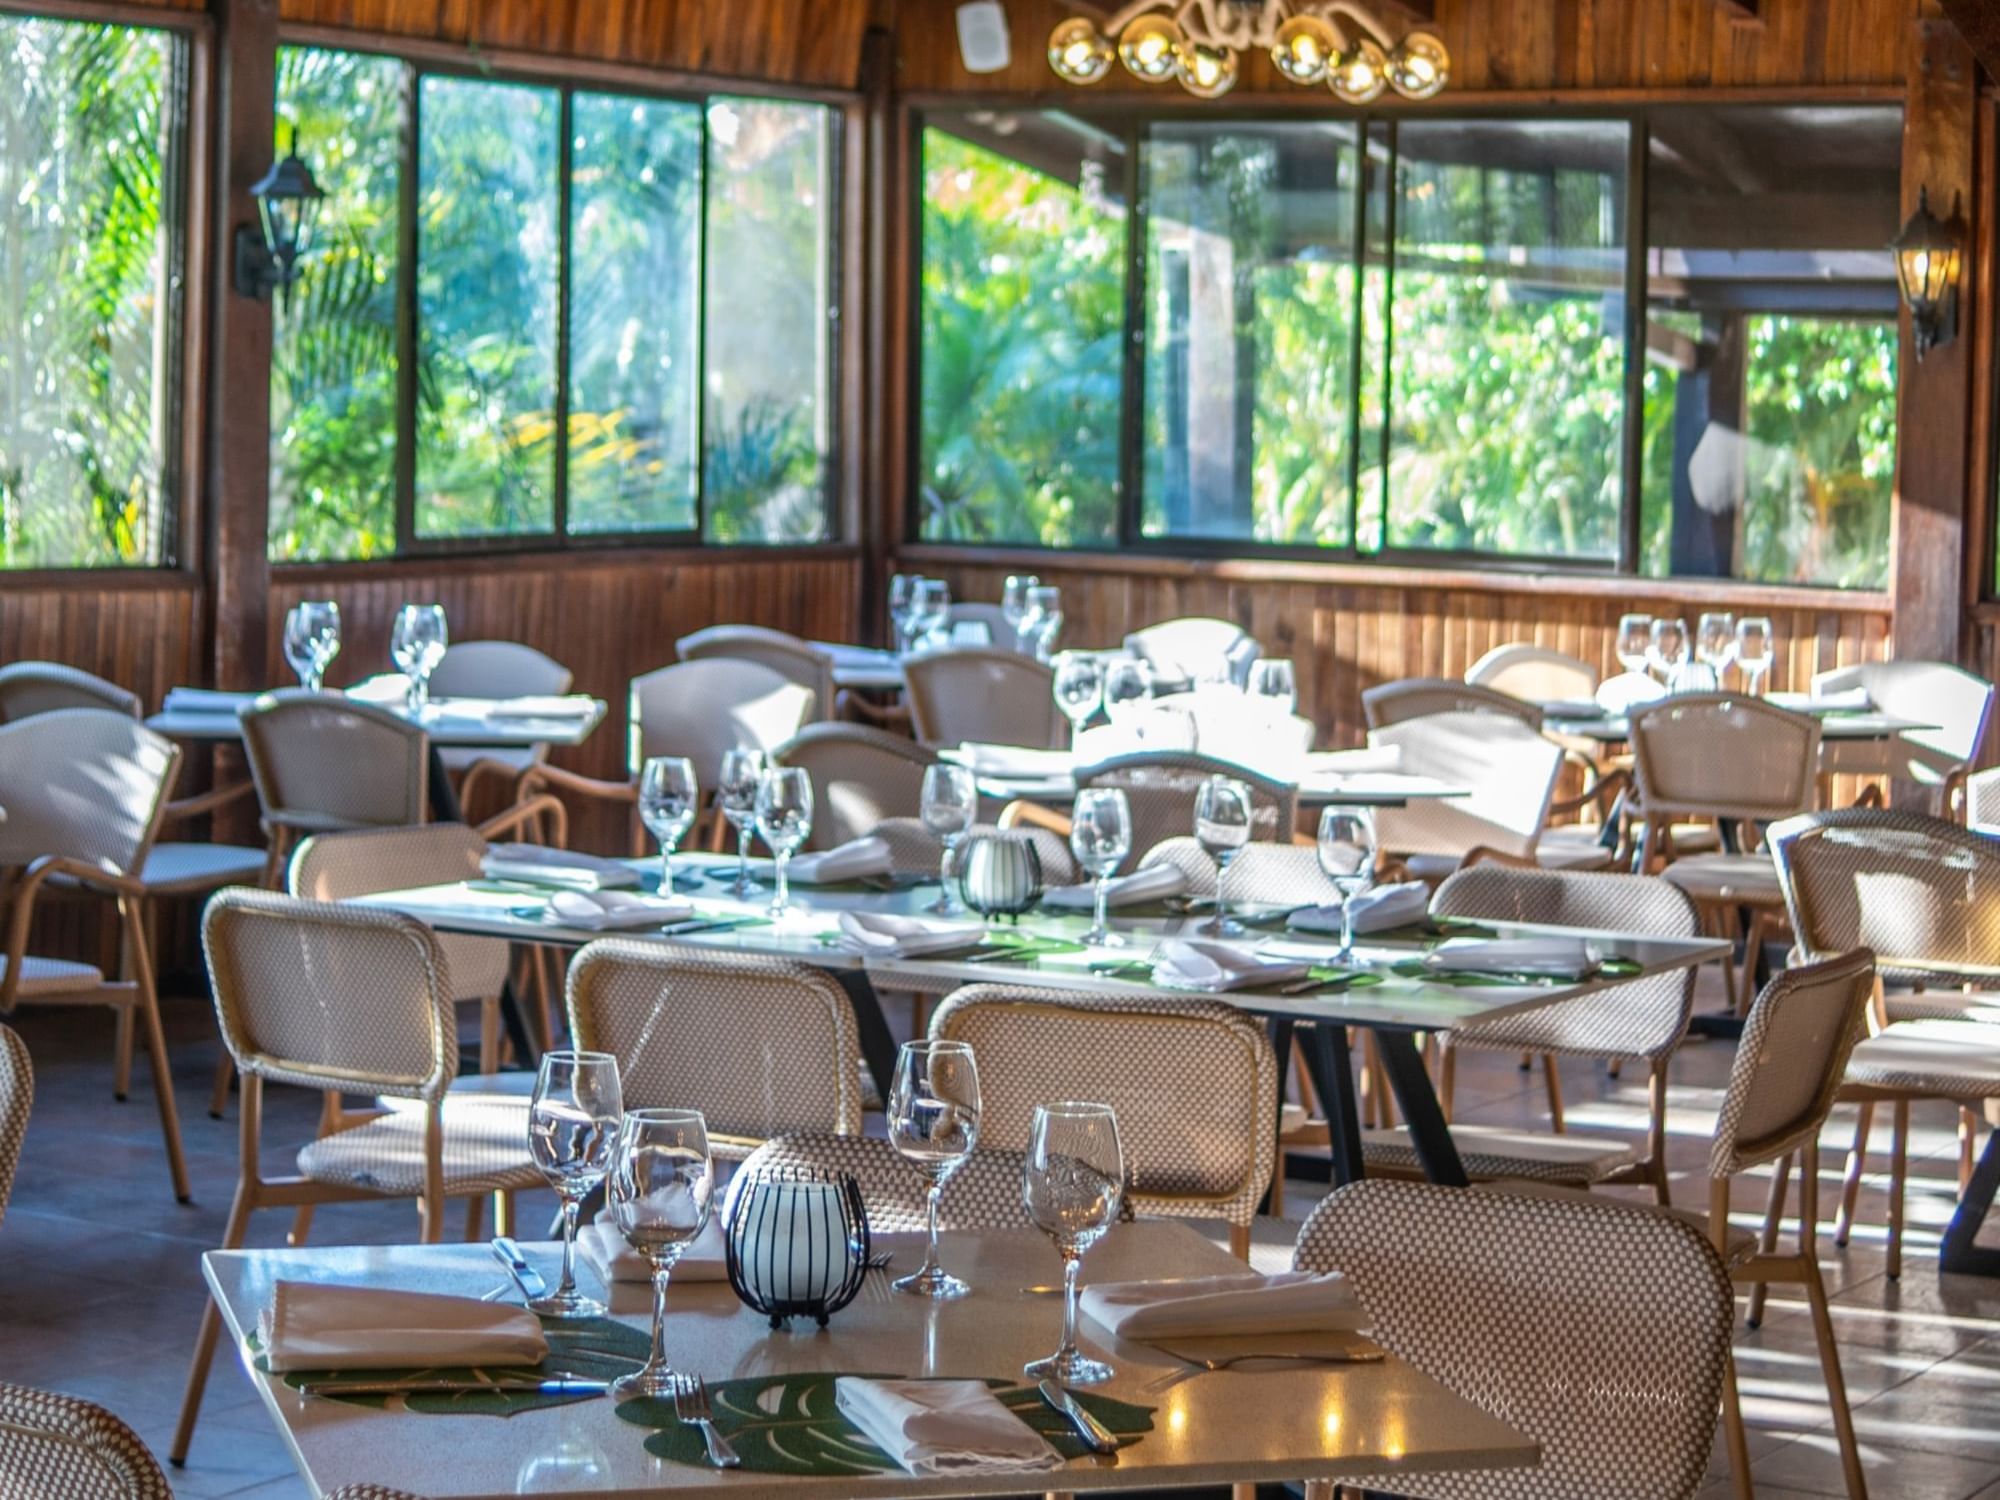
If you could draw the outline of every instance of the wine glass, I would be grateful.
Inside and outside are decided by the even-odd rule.
[[[1671,689],[1686,658],[1689,644],[1687,627],[1683,619],[1662,617],[1653,620],[1648,657],[1649,663],[1660,676],[1664,684]]]
[[[739,899],[751,899],[762,889],[750,874],[748,862],[750,842],[755,818],[757,793],[766,767],[763,751],[751,748],[738,747],[725,751],[720,763],[717,799],[724,817],[737,832],[739,861],[736,879],[728,890]]]
[[[1735,642],[1735,624],[1733,615],[1728,612],[1705,612],[1699,616],[1695,639],[1696,659],[1711,669],[1718,685],[1734,656]]]
[[[341,625],[338,604],[332,601],[305,601],[296,606],[291,614],[298,619],[298,635],[306,668],[301,673],[301,685],[309,691],[320,691],[326,669],[339,654],[341,645]],[[291,629],[288,615],[287,656],[291,659]]]
[[[1318,861],[1325,876],[1342,895],[1340,963],[1353,963],[1353,939],[1352,902],[1373,883],[1377,844],[1373,813],[1366,808],[1330,806],[1322,812],[1316,842]]]
[[[1024,645],[1023,624],[1029,613],[1029,592],[1039,586],[1040,580],[1036,575],[1009,575],[1004,582],[1001,604],[1002,615],[1013,635],[1017,650]]]
[[[939,874],[942,887],[939,898],[925,909],[935,914],[955,914],[963,909],[952,897],[951,886],[957,851],[976,821],[978,793],[973,773],[964,766],[939,762],[926,769],[920,793],[920,815],[923,827],[944,845]]]
[[[1217,774],[1206,779],[1197,790],[1194,819],[1194,833],[1198,843],[1218,863],[1217,914],[1206,930],[1217,936],[1239,936],[1246,930],[1229,916],[1226,889],[1229,867],[1251,838],[1253,814],[1250,789],[1243,781]]]
[[[314,679],[314,648],[310,633],[310,627],[305,605],[295,605],[287,614],[283,635],[283,653],[288,664],[297,676],[302,689],[311,690],[316,686]]]
[[[949,585],[943,580],[921,579],[916,587],[912,611],[913,648],[935,644],[938,637],[948,628],[952,598]]]
[[[1115,1371],[1107,1364],[1084,1357],[1077,1348],[1078,1278],[1082,1256],[1116,1221],[1123,1195],[1124,1165],[1115,1114],[1109,1105],[1064,1101],[1035,1108],[1024,1172],[1023,1197],[1030,1219],[1053,1240],[1063,1260],[1064,1314],[1062,1343],[1055,1355],[1028,1363],[1022,1372],[1030,1379],[1052,1379],[1064,1385],[1091,1384],[1109,1379]]]
[[[1103,701],[1105,688],[1105,675],[1102,664],[1097,657],[1085,653],[1067,652],[1055,657],[1054,664],[1053,690],[1057,705],[1071,725],[1073,746],[1088,721],[1098,710]]]
[[[644,1367],[612,1382],[609,1393],[620,1399],[643,1397],[671,1399],[676,1376],[663,1354],[666,1300],[670,1271],[686,1249],[707,1228],[713,1209],[713,1170],[704,1118],[698,1110],[648,1109],[626,1113],[620,1128],[609,1177],[608,1197],[616,1226],[629,1245],[651,1263],[654,1298],[651,1351]]]
[[[444,656],[448,643],[447,622],[442,606],[405,604],[399,611],[391,630],[391,658],[409,679],[408,711],[413,716],[421,715],[428,701],[430,676]]]
[[[1292,714],[1296,707],[1296,678],[1292,661],[1279,658],[1260,658],[1251,665],[1248,682],[1251,696],[1259,702],[1269,705],[1274,713]]]
[[[900,653],[910,649],[913,611],[918,587],[923,581],[920,575],[897,573],[891,577],[888,596],[888,606],[895,649]]]
[[[1108,929],[1108,880],[1132,850],[1132,819],[1128,800],[1123,789],[1097,787],[1080,790],[1073,805],[1070,844],[1079,866],[1097,878],[1093,925],[1082,940],[1087,944],[1110,947],[1125,946],[1126,939]]]
[[[941,1270],[938,1251],[939,1201],[944,1184],[975,1149],[980,1118],[980,1090],[973,1051],[969,1043],[946,1040],[916,1040],[901,1044],[888,1102],[887,1119],[889,1138],[896,1151],[912,1164],[926,1180],[929,1236],[924,1264],[912,1274],[893,1283],[897,1290],[938,1300],[962,1297],[969,1289],[964,1282]]]
[[[618,1060],[608,1053],[556,1049],[543,1054],[531,1099],[528,1124],[531,1158],[558,1194],[562,1209],[564,1232],[561,1282],[555,1291],[527,1303],[530,1310],[543,1317],[570,1319],[604,1316],[606,1305],[577,1292],[574,1274],[575,1243],[581,1204],[609,1171],[623,1113]]]
[[[1153,674],[1149,664],[1142,659],[1130,656],[1121,656],[1112,661],[1105,670],[1104,685],[1104,700],[1106,716],[1115,724],[1147,709],[1153,692]]]
[[[1023,649],[1040,661],[1047,662],[1053,653],[1054,643],[1064,621],[1060,589],[1053,586],[1038,585],[1028,591],[1027,612],[1019,628],[1018,636]]]
[[[1737,664],[1747,679],[1747,690],[1751,696],[1758,696],[1761,678],[1770,669],[1773,659],[1773,637],[1771,620],[1766,617],[1745,617],[1736,624],[1735,655]]]
[[[1615,647],[1616,659],[1627,673],[1638,673],[1645,671],[1649,665],[1654,618],[1644,613],[1630,613],[1622,616],[1619,623]]]
[[[674,889],[671,859],[673,850],[695,820],[698,810],[698,787],[692,763],[684,757],[650,757],[643,763],[638,792],[638,808],[642,822],[659,842],[661,854],[659,890],[664,896]]]
[[[755,805],[756,830],[772,850],[775,861],[775,893],[768,913],[774,918],[783,918],[789,913],[787,870],[790,857],[810,834],[815,803],[811,780],[804,768],[774,767],[767,769],[760,782]]]

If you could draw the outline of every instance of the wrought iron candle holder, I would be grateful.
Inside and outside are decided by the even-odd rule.
[[[959,889],[966,906],[989,920],[1003,916],[1017,923],[1020,916],[1035,906],[1044,892],[1044,878],[1035,845],[1027,838],[1008,834],[984,834],[971,839],[960,854]]]
[[[732,1186],[725,1215],[725,1266],[732,1289],[743,1303],[768,1318],[773,1329],[783,1327],[791,1317],[811,1317],[823,1329],[833,1314],[852,1302],[862,1286],[870,1253],[870,1239],[860,1187],[852,1177],[806,1167],[779,1167],[739,1178]]]

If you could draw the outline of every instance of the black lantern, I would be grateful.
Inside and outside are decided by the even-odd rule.
[[[275,288],[283,288],[288,309],[290,289],[299,275],[298,263],[309,249],[312,231],[324,194],[296,150],[296,129],[293,129],[290,154],[275,163],[251,189],[258,202],[261,225],[239,224],[235,234],[235,289],[242,295],[262,301]]]
[[[1939,220],[1929,209],[1927,189],[1920,189],[1919,206],[1892,245],[1900,290],[1912,313],[1915,352],[1920,360],[1930,349],[1948,343],[1957,336],[1958,287],[1962,257],[1961,238],[1953,226]]]

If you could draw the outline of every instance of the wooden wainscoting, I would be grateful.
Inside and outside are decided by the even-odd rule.
[[[197,680],[200,672],[200,593],[191,575],[168,572],[120,573],[106,571],[0,576],[0,663],[28,660],[56,661],[104,677],[138,694],[149,712],[157,709],[167,688]]]

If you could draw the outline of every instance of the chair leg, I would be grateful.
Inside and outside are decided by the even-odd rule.
[[[1844,1247],[1849,1242],[1872,1124],[1874,1104],[1865,1100],[1859,1105],[1854,1139],[1844,1170],[1841,1201],[1834,1227],[1834,1244]]]
[[[514,1191],[503,1191],[493,1193],[493,1200],[495,1231],[497,1235],[513,1236],[515,1232],[516,1216],[516,1196]]]
[[[1793,1157],[1789,1152],[1777,1161],[1770,1188],[1765,1217],[1760,1236],[1760,1253],[1767,1257],[1774,1252],[1783,1215]],[[1746,1322],[1753,1329],[1761,1326],[1768,1290],[1768,1282],[1760,1281],[1752,1285]]]
[[[1731,1473],[1733,1492],[1738,1500],[1753,1500],[1754,1492],[1751,1478],[1747,1439],[1742,1415],[1736,1365],[1732,1348],[1728,1351],[1725,1367],[1723,1422]]]
[[[1671,1189],[1666,1157],[1666,1117],[1668,1100],[1669,1062],[1664,1057],[1650,1061],[1648,1076],[1649,1121],[1648,1164],[1658,1206],[1665,1208],[1671,1207]]]
[[[211,1296],[205,1300],[203,1315],[184,1392],[182,1405],[169,1457],[175,1467],[184,1465],[210,1371],[221,1326],[220,1311]],[[220,1248],[227,1250],[240,1248],[254,1200],[249,1182],[239,1182]]]
[[[1867,1489],[1831,1318],[1825,1288],[1815,1257],[1807,1256],[1806,1289],[1811,1308],[1817,1345],[1826,1384],[1849,1500],[1866,1500]]]
[[[142,1024],[176,1199],[182,1203],[192,1202],[166,1042],[159,1012],[149,956],[141,945],[135,949],[140,1015],[137,1019]]]
[[[1962,1198],[1969,1185],[1975,1166],[1978,1119],[1974,1111],[1966,1106],[1959,1109],[1958,1126],[1959,1159],[1958,1164],[1958,1192]]]
[[[114,1072],[114,1099],[121,1103],[128,1100],[133,1057],[135,1029],[133,1008],[128,1006],[115,1007]]]
[[[212,1119],[220,1120],[225,1118],[229,1096],[235,1075],[233,1060],[225,1047],[218,1057],[213,1079],[208,1113]]]
[[[1250,1261],[1251,1241],[1251,1226],[1231,1223],[1229,1233],[1231,1254],[1246,1263]]]
[[[1456,1051],[1447,1037],[1441,1042],[1438,1095],[1446,1125],[1452,1124],[1454,1102],[1456,1066]]]
[[[1549,1108],[1554,1132],[1560,1134],[1565,1132],[1564,1106],[1557,1058],[1552,1054],[1542,1054],[1542,1062]]]
[[[1746,938],[1739,990],[1736,997],[1737,1016],[1747,1016],[1755,997],[1757,968],[1760,950],[1768,928],[1768,916],[1763,910],[1756,910],[1752,914]]]
[[[1899,1099],[1893,1104],[1892,1116],[1891,1179],[1888,1215],[1888,1238],[1886,1274],[1892,1281],[1900,1278],[1907,1175],[1907,1158],[1910,1105],[1908,1099]]]
[[[499,1070],[500,1025],[499,1000],[497,995],[487,995],[480,999],[479,1069],[482,1074],[491,1075]]]
[[[1336,1488],[1333,1482],[1328,1480],[1310,1480],[1305,1482],[1304,1491],[1305,1500],[1335,1500]]]
[[[468,1243],[477,1243],[480,1239],[484,1221],[484,1199],[476,1193],[467,1197],[465,1203],[465,1223],[464,1240]]]
[[[295,1209],[292,1227],[287,1236],[287,1245],[294,1247],[304,1246],[307,1242],[314,1218],[314,1206],[310,1204],[301,1204]]]

